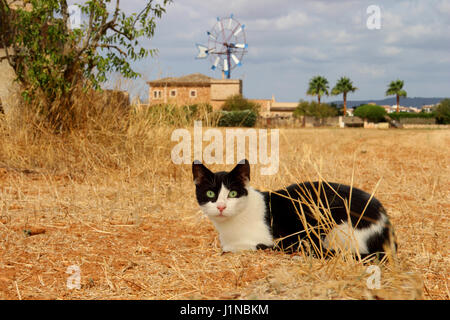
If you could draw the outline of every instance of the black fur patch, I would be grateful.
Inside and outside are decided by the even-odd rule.
[[[197,162],[193,162],[193,175],[196,187],[196,194],[197,200],[200,205],[204,204],[210,201],[215,203],[222,187],[222,183],[228,190],[237,192],[236,198],[248,195],[248,192],[246,186],[249,180],[250,170],[248,160],[243,163],[239,163],[231,172],[219,172],[213,173],[202,164]],[[207,196],[207,191],[213,191],[215,195],[212,199]]]

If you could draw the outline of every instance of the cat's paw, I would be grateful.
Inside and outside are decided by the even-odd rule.
[[[256,246],[256,250],[260,250],[273,249],[273,246],[269,246],[261,243],[257,245]]]
[[[238,243],[236,244],[223,246],[222,250],[225,252],[233,252],[246,251],[251,250],[249,251],[254,251],[256,250],[256,246],[253,244],[242,243]]]

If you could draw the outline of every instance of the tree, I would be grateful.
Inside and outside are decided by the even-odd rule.
[[[310,102],[301,100],[296,108],[293,112],[293,116],[298,118],[303,116],[302,126],[305,126],[305,116],[312,116],[317,119],[321,119],[337,115],[337,109],[325,103],[319,104],[317,102],[313,101]]]
[[[253,127],[256,123],[258,115],[255,111],[248,109],[244,110],[228,111],[221,111],[221,115],[218,122],[218,126],[223,127],[241,127],[239,126],[248,127]]]
[[[320,106],[321,100],[321,96],[325,95],[329,95],[329,86],[328,81],[325,77],[319,76],[315,76],[310,80],[308,89],[307,94],[307,95],[316,96],[318,97],[318,103]]]
[[[434,111],[437,122],[437,123],[442,124],[450,124],[450,98],[448,98],[441,101]]]
[[[258,115],[261,107],[260,105],[245,98],[240,94],[236,94],[227,98],[224,103],[222,107],[222,110],[227,111],[235,111],[250,110],[254,112]]]
[[[71,109],[76,93],[80,87],[84,89],[91,88],[99,89],[101,84],[105,82],[110,72],[116,72],[127,78],[135,78],[140,75],[132,69],[130,62],[154,55],[156,49],[146,49],[138,42],[142,38],[150,38],[155,34],[156,18],[160,18],[165,11],[165,6],[172,0],[162,0],[160,5],[152,0],[143,1],[143,7],[139,12],[128,15],[120,8],[120,0],[111,4],[112,0],[89,0],[77,5],[82,13],[87,19],[79,29],[70,29],[70,15],[67,0],[35,0],[23,1],[30,4],[27,10],[22,7],[13,9],[11,0],[0,0],[0,46],[5,48],[6,56],[0,57],[0,61],[7,60],[16,72],[17,80],[22,84],[24,97],[37,107],[47,122],[59,130],[68,125],[65,121],[69,121],[73,116]],[[108,9],[110,4],[113,9]]]
[[[352,82],[349,78],[345,77],[341,77],[337,82],[335,86],[332,90],[332,95],[336,95],[343,94],[343,115],[346,116],[347,114],[347,93],[350,92],[355,92],[358,88],[354,87]]]
[[[377,105],[363,105],[356,108],[353,113],[355,117],[356,116],[361,118],[366,119],[372,122],[380,122],[384,120],[387,114],[386,110],[382,107]]]
[[[397,81],[392,81],[389,85],[389,86],[386,92],[386,96],[392,95],[396,95],[397,103],[397,108],[396,112],[399,113],[399,106],[400,96],[405,97],[407,96],[407,93],[404,89],[403,91],[404,81],[400,80],[395,80]]]

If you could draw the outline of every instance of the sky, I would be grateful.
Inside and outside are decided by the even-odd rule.
[[[194,59],[198,53],[196,43],[208,44],[206,31],[212,29],[218,17],[227,17],[231,14],[245,26],[248,51],[242,62],[242,66],[233,70],[232,77],[242,79],[244,97],[254,99],[270,99],[273,95],[277,101],[295,102],[301,99],[313,99],[306,95],[308,83],[313,76],[320,75],[327,78],[331,89],[341,76],[348,76],[359,90],[349,96],[349,100],[382,99],[390,81],[398,79],[405,80],[404,88],[410,97],[450,97],[450,0],[398,0],[394,1],[314,0],[227,0],[175,0],[166,7],[167,11],[157,23],[156,33],[153,38],[142,40],[145,48],[158,48],[158,55],[133,64],[136,71],[142,74],[142,78],[129,83],[132,93],[148,99],[146,81],[167,77],[176,77],[199,72],[212,77],[221,78],[221,71],[212,71],[210,61]],[[120,2],[122,9],[129,14],[143,7],[145,0],[129,0]],[[373,24],[376,20],[376,12],[367,9],[371,4],[379,8],[380,28],[374,29]],[[328,101],[339,100],[341,97],[331,96],[323,100]]]

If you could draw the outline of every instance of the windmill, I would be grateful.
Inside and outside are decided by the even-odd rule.
[[[245,26],[235,19],[233,15],[228,16],[230,17],[220,18],[218,16],[216,23],[211,30],[207,32],[208,38],[208,44],[207,45],[196,44],[199,52],[196,58],[199,59],[205,59],[209,57],[212,64],[211,69],[213,70],[222,70],[224,76],[226,76],[229,80],[231,77],[231,70],[242,65],[243,56],[247,53],[248,44],[246,43]]]

